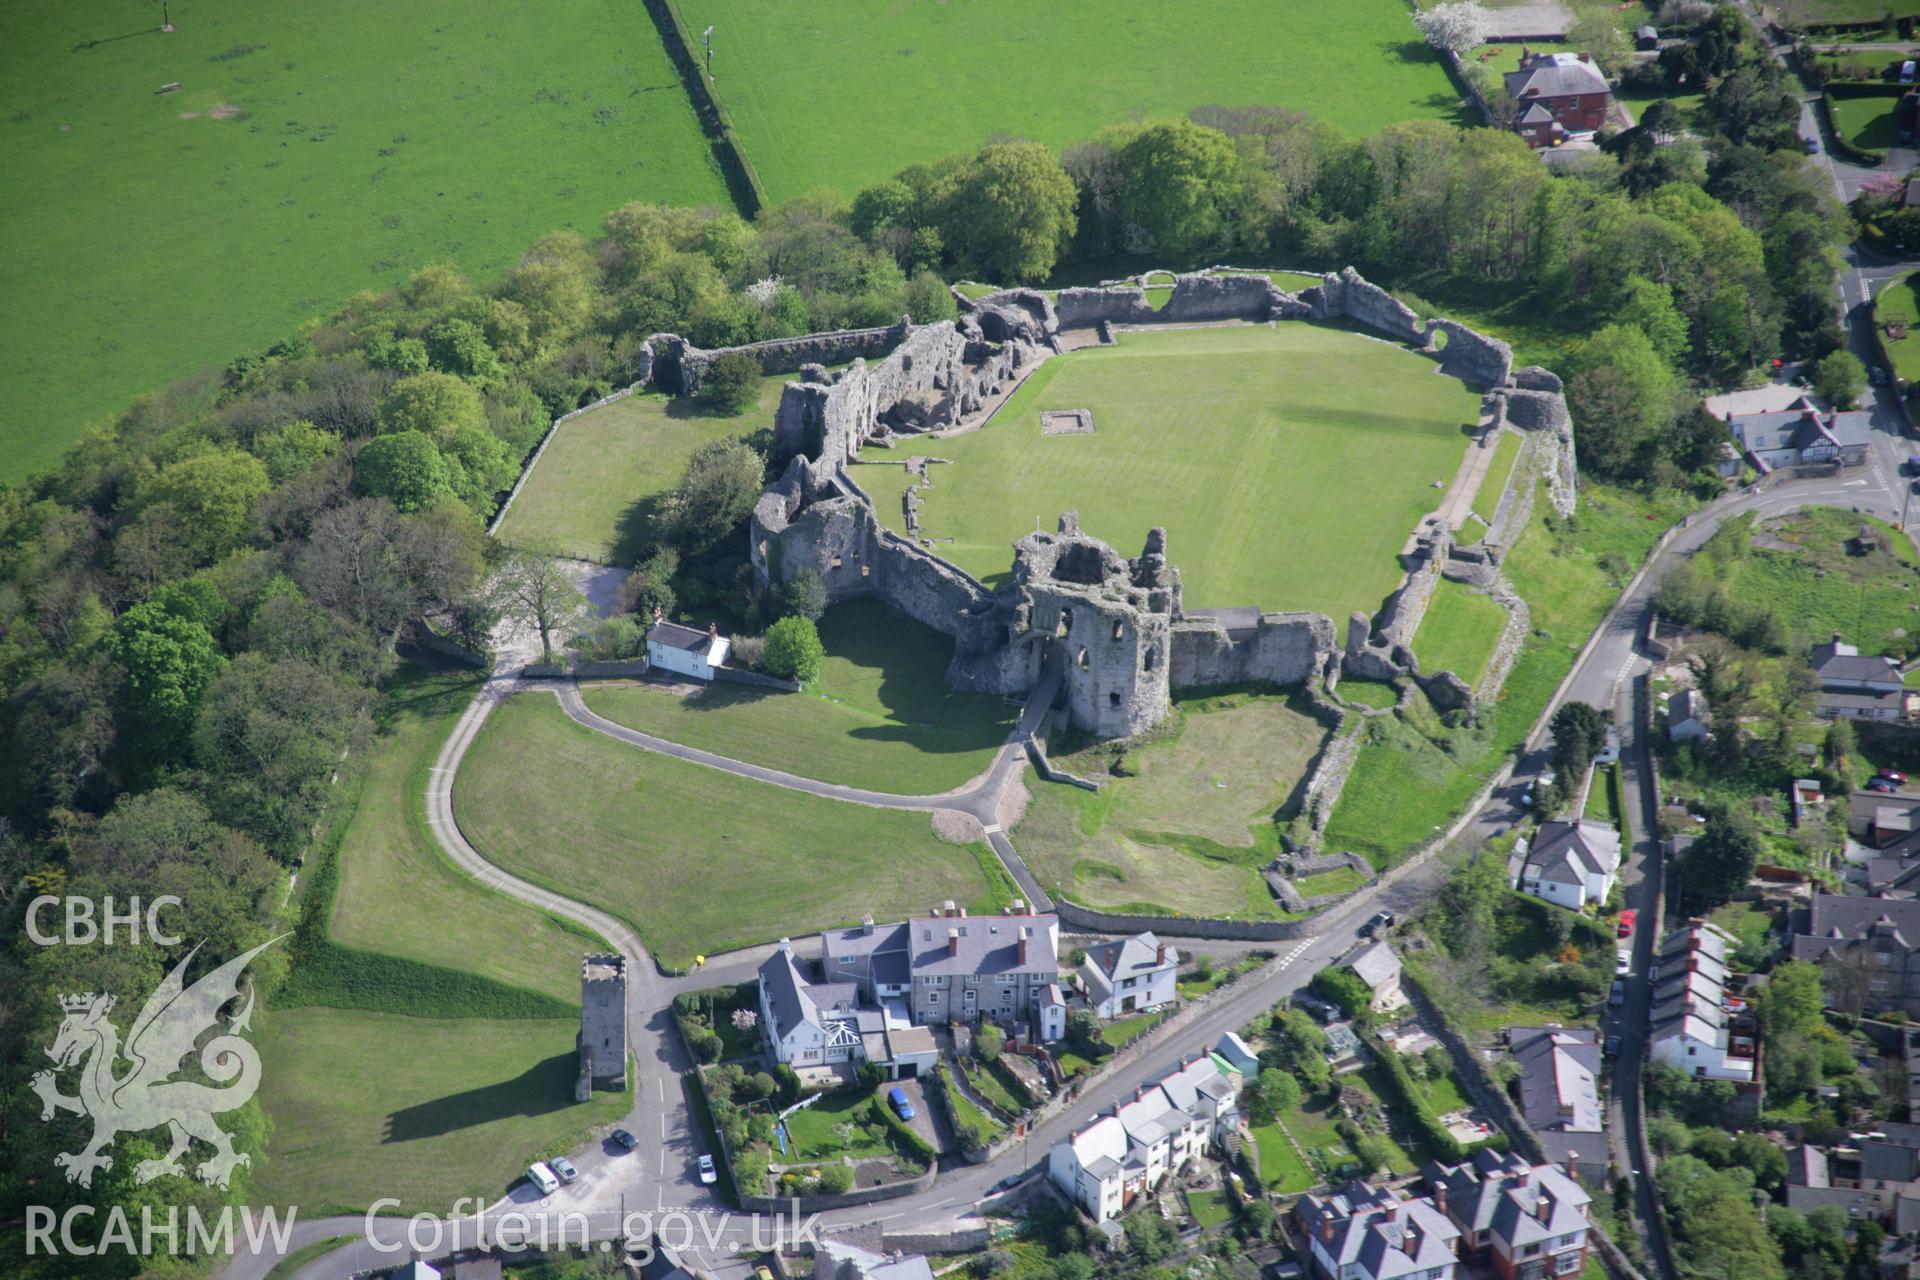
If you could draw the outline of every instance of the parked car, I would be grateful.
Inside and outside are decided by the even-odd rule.
[[[1628,937],[1632,935],[1637,923],[1637,911],[1633,909],[1621,910],[1616,927],[1616,933],[1618,937]]]
[[[902,1121],[912,1120],[916,1114],[914,1108],[903,1089],[895,1087],[888,1091],[888,1104]]]
[[[579,1171],[568,1159],[562,1156],[556,1156],[546,1162],[558,1178],[562,1184],[570,1184],[576,1181],[580,1176]]]
[[[1911,84],[1915,82],[1917,65],[1915,60],[1908,59],[1902,63],[1899,75],[1901,84]]]
[[[1875,777],[1866,784],[1869,791],[1886,794],[1891,794],[1897,792],[1897,784],[1888,779],[1880,777]],[[1920,485],[1920,480],[1915,482]]]
[[[1881,768],[1876,776],[1898,784],[1905,784],[1909,779],[1906,773],[1890,768]]]
[[[1632,955],[1630,948],[1623,947],[1617,949],[1615,972],[1616,976],[1627,976],[1631,970]]]
[[[717,1181],[717,1172],[713,1158],[708,1154],[701,1154],[698,1159],[697,1166],[700,1183],[711,1185]]]
[[[1817,138],[1808,137],[1803,139],[1803,143],[1806,154],[1811,155],[1819,154],[1820,150],[1820,144]]]
[[[1397,917],[1393,913],[1382,911],[1371,917],[1362,928],[1361,933],[1365,936],[1372,936],[1381,930],[1390,929],[1396,922]]]
[[[1889,374],[1885,368],[1878,364],[1873,364],[1868,370],[1871,383],[1877,386],[1886,386],[1890,384],[1891,379]]]
[[[557,1191],[562,1183],[551,1168],[544,1162],[536,1162],[529,1166],[527,1173],[528,1180],[544,1195],[549,1195]]]
[[[1608,1000],[1610,1006],[1617,1007],[1624,1004],[1626,993],[1626,983],[1624,979],[1616,978],[1611,985]]]
[[[1009,1190],[1018,1185],[1028,1176],[1028,1172],[1023,1170],[1008,1175],[995,1184],[994,1191],[1002,1191]]]
[[[1905,466],[1907,473],[1911,475],[1920,476],[1920,454],[1908,455]]]
[[[1621,1036],[1617,1034],[1606,1036],[1603,1048],[1604,1055],[1609,1058],[1617,1057],[1621,1047]]]
[[[623,1152],[631,1152],[637,1148],[638,1140],[629,1132],[622,1128],[615,1128],[609,1136],[614,1145]]]

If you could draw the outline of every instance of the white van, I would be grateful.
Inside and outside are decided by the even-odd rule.
[[[1902,63],[1900,74],[1900,83],[1905,84],[1915,83],[1916,75],[1916,60],[1907,60]]]
[[[553,1170],[544,1162],[536,1162],[528,1167],[527,1177],[543,1195],[551,1195],[561,1187],[560,1180]]]

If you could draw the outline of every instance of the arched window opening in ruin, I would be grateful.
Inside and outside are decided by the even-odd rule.
[[[1076,664],[1081,670],[1085,670],[1089,669],[1089,657],[1088,650],[1084,647],[1079,649],[1076,659]]]
[[[1116,691],[1109,692],[1109,699],[1110,707],[1115,708],[1120,707],[1122,699],[1120,693]]]
[[[768,544],[766,539],[761,539],[758,545],[758,555],[760,559],[764,560],[767,554]]]
[[[1121,641],[1124,636],[1124,627],[1122,621],[1114,621],[1112,629],[1112,640],[1116,642]]]
[[[870,576],[870,565],[862,563],[861,568],[861,576],[864,578]]]
[[[1143,651],[1143,670],[1148,671],[1152,671],[1156,664],[1156,649],[1149,647]]]
[[[832,557],[830,567],[835,570],[843,568],[843,559],[839,554]]]
[[[1055,634],[1062,637],[1066,636],[1070,633],[1072,626],[1072,616],[1070,610],[1063,609],[1059,616],[1056,627]]]

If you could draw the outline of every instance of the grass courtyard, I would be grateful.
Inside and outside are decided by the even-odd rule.
[[[1181,568],[1186,606],[1308,610],[1339,619],[1378,607],[1401,573],[1395,557],[1415,523],[1436,506],[1435,480],[1451,481],[1464,454],[1466,428],[1478,420],[1480,399],[1424,356],[1333,328],[1293,323],[1125,334],[1117,345],[1076,351],[1043,363],[983,429],[915,445],[953,464],[931,468],[933,487],[924,491],[921,524],[941,554],[992,585],[1009,576],[1012,543],[1037,527],[1052,529],[1061,511],[1078,510],[1082,528],[1131,556],[1153,526],[1167,527],[1170,560]],[[910,479],[902,467],[868,464],[858,474],[887,524],[904,532],[901,496]],[[1090,434],[1042,437],[1040,412],[1090,408],[1096,429]]]
[[[577,559],[625,567],[634,563],[648,539],[648,524],[655,501],[679,482],[692,453],[713,440],[746,436],[771,426],[787,375],[765,378],[756,401],[735,415],[717,412],[699,398],[672,398],[656,393],[637,394],[561,424],[500,524],[497,537],[508,545],[540,544]]]
[[[574,1103],[577,1020],[430,1019],[350,1009],[303,1008],[271,1011],[258,1020],[262,1067],[259,1097],[274,1126],[265,1157],[254,1165],[252,1199],[257,1204],[297,1205],[305,1217],[332,1211],[360,1212],[378,1197],[398,1197],[403,1211],[446,1212],[456,1198],[477,1195],[487,1204],[498,1198],[534,1158],[566,1151],[599,1125],[613,1125],[633,1101],[625,1093],[603,1093],[587,1104]]]
[[[1507,612],[1493,597],[1462,584],[1444,579],[1439,582],[1413,639],[1413,648],[1423,672],[1452,671],[1470,686],[1478,686],[1507,623]]]
[[[854,921],[865,911],[883,919],[926,909],[948,897],[979,912],[1004,905],[981,860],[999,866],[988,849],[945,844],[933,835],[927,815],[847,804],[757,783],[631,747],[570,721],[550,695],[511,697],[494,712],[465,760],[455,791],[456,815],[465,834],[489,860],[525,878],[603,908],[630,922],[663,963],[680,967],[705,954]]]
[[[1088,906],[1150,910],[1175,914],[1269,918],[1282,914],[1257,870],[1279,851],[1275,814],[1290,815],[1305,777],[1329,730],[1288,697],[1238,693],[1180,703],[1179,733],[1126,753],[1123,776],[1111,776],[1097,793],[1061,785],[1033,784],[1031,803],[1014,839],[1038,882]],[[1111,768],[1112,746],[1056,757],[1059,766],[1083,775]]]
[[[87,423],[119,410],[150,388],[290,335],[299,322],[362,289],[387,288],[424,264],[450,259],[481,278],[500,272],[537,236],[560,227],[595,228],[606,212],[630,200],[723,204],[728,197],[686,96],[645,13],[592,0],[557,0],[538,6],[470,0],[452,9],[342,0],[324,5],[175,5],[175,33],[159,34],[159,7],[146,0],[13,7],[0,46],[0,124],[7,161],[0,216],[15,250],[0,261],[0,384],[9,388],[0,428],[9,443],[0,481],[51,464]]]
[[[847,0],[831,5],[798,5],[759,0],[678,0],[689,31],[713,25],[715,86],[769,194],[776,202],[825,186],[849,195],[906,167],[1005,133],[1056,145],[1081,141],[1119,120],[1177,117],[1198,106],[1268,104],[1308,111],[1356,135],[1412,118],[1458,119],[1458,94],[1395,0],[1349,0],[1331,7],[1304,0],[1226,0],[1205,6],[1175,8],[1138,1],[1058,0],[1042,7],[1011,0],[903,5],[887,0]]]
[[[949,638],[868,598],[835,605],[820,619],[819,630],[827,656],[815,684],[796,694],[717,682],[688,697],[653,685],[587,686],[585,694],[589,708],[615,722],[683,744],[829,782],[900,794],[934,794],[955,788],[986,770],[1012,726],[1016,711],[996,696],[955,692],[946,685],[945,674],[954,643]]]

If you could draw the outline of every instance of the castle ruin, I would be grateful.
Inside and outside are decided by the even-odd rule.
[[[576,1042],[580,1065],[575,1100],[583,1102],[589,1100],[593,1091],[624,1091],[626,1087],[626,1020],[627,1012],[625,959],[622,955],[587,953],[583,960],[581,979],[581,1028]]]

